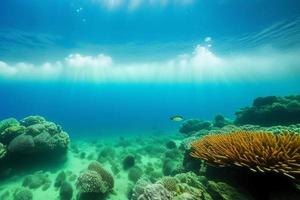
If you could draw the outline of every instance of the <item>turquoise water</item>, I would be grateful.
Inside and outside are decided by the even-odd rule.
[[[216,114],[221,114],[229,118],[234,119],[234,114],[239,108],[247,106],[251,104],[253,99],[259,96],[277,95],[281,96],[299,93],[299,80],[288,80],[290,81],[247,83],[223,84],[182,84],[178,83],[168,84],[161,84],[157,83],[149,84],[101,84],[79,83],[51,83],[43,82],[33,83],[19,82],[15,83],[9,82],[4,82],[1,86],[1,92],[0,96],[2,104],[1,111],[1,118],[14,117],[20,119],[30,115],[41,115],[52,121],[59,123],[67,130],[72,137],[80,136],[82,131],[86,137],[86,132],[91,132],[87,135],[95,134],[100,136],[112,131],[117,132],[121,135],[125,132],[137,132],[142,129],[148,130],[170,130],[177,131],[179,124],[175,123],[169,119],[170,116],[177,115],[182,115],[185,119],[194,118],[199,118],[205,120],[212,120]]]
[[[255,1],[211,0],[53,0],[36,1],[1,0],[0,5],[0,200],[103,200],[239,200],[300,200],[299,170],[300,162],[299,140],[300,128],[300,56],[300,3],[294,0]]]

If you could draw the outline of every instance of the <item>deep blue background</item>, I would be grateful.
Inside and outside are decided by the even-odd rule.
[[[234,113],[237,109],[251,104],[253,99],[258,96],[300,94],[299,80],[290,80],[285,82],[268,81],[262,82],[226,84],[110,84],[100,84],[49,82],[1,82],[0,87],[0,118],[15,117],[19,119],[29,115],[40,115],[44,116],[48,119],[60,124],[72,135],[81,134],[106,134],[105,132],[109,130],[119,130],[121,134],[133,130],[145,129],[143,130],[176,128],[180,125],[169,120],[169,116],[178,114],[188,118],[212,119],[215,115],[220,113],[230,118],[234,118]]]

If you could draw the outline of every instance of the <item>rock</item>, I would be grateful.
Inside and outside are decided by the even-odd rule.
[[[275,96],[269,96],[265,97],[259,97],[253,100],[253,106],[259,107],[269,105],[274,103],[277,102],[277,97]]]
[[[154,183],[155,182],[157,181],[165,175],[160,171],[156,170],[157,171],[153,171],[149,172],[147,177],[148,177],[150,181]]]
[[[60,189],[59,193],[60,199],[61,200],[71,200],[73,195],[73,190],[72,186],[68,181],[67,183],[66,181],[62,183]]]
[[[150,184],[151,184],[150,180],[142,178],[143,179],[139,179],[136,183],[132,189],[131,198],[131,200],[138,200],[138,199],[143,193],[145,188]]]
[[[300,123],[300,95],[294,95],[296,96],[274,97],[276,96],[259,97],[254,100],[252,106],[243,108],[236,112],[235,124],[241,125],[246,124],[252,124],[264,126],[285,125],[295,124]]]
[[[0,197],[1,200],[9,200],[10,198],[10,192],[7,190],[1,194]]]
[[[193,157],[190,155],[191,151],[191,149],[187,149],[184,154],[184,158],[182,164],[183,162],[183,167],[185,171],[190,171],[195,173],[199,173],[200,168],[202,164],[202,161],[198,159]]]
[[[67,179],[71,182],[72,182],[76,180],[77,176],[74,174],[70,175],[71,176]]]
[[[173,196],[169,191],[160,184],[152,184],[149,180],[145,179],[140,179],[135,185],[132,190],[132,193],[131,200],[171,200]]]
[[[68,148],[69,140],[68,134],[63,131],[60,126],[55,124],[56,123],[46,121],[43,117],[37,116],[29,116],[20,121],[20,123],[16,120],[12,118],[1,121],[1,126],[3,130],[0,134],[0,143],[1,143],[7,146],[7,157],[8,157],[15,162],[22,162],[28,158],[34,156],[41,159],[45,157],[45,155],[60,158],[65,154]]]
[[[86,156],[86,152],[81,152],[79,156],[80,158],[81,159],[85,159]]]
[[[8,146],[8,152],[11,154],[18,155],[18,154],[22,155],[23,154],[32,154],[34,151],[35,144],[34,143],[33,137],[28,135],[19,135],[10,142]]]
[[[13,126],[18,126],[19,124],[19,122],[14,118],[7,118],[9,119],[5,119],[1,121],[0,122],[0,134],[6,129]]]
[[[249,197],[248,197],[243,194],[239,192],[233,187],[227,184],[222,182],[218,182],[208,181],[207,188],[208,191],[213,198],[213,199],[228,200],[242,200],[253,199]]]
[[[69,135],[65,132],[61,132],[52,136],[49,142],[50,144],[50,150],[57,153],[65,153],[67,151],[69,142],[70,142]]]
[[[163,163],[163,167],[162,171],[165,176],[175,175],[175,174],[180,172],[182,169],[181,164],[182,166],[182,163],[178,161],[169,159],[164,159]]]
[[[165,187],[168,191],[173,192],[177,192],[177,184],[180,182],[174,177],[168,176],[164,176],[166,177],[163,177],[160,181],[156,182],[164,186],[164,189]]]
[[[50,183],[50,179],[46,176],[48,175],[46,175],[41,172],[39,172],[33,175],[28,175],[28,176],[24,178],[22,185],[23,187],[27,187],[31,189],[35,189],[39,188],[45,184],[46,184]]]
[[[175,195],[176,195],[174,199],[183,200],[191,199],[193,200],[197,199],[206,200],[213,200],[213,199],[207,191],[206,188],[202,182],[200,182],[204,179],[199,177],[199,176],[192,172],[187,172],[189,173],[184,173],[178,174],[174,177],[169,178],[169,186],[166,186],[169,188],[173,190]],[[175,182],[176,179],[176,187],[174,186]]]
[[[166,147],[169,149],[176,149],[177,147],[176,143],[174,141],[170,140],[166,142]]]
[[[134,166],[135,164],[135,157],[132,155],[127,155],[123,160],[122,165],[123,163],[123,169],[126,170]]]
[[[196,119],[191,119],[186,121],[180,126],[179,132],[184,134],[187,135],[192,135],[194,133],[203,129],[205,129],[209,130],[211,127],[211,123],[207,121],[204,121]]]
[[[221,128],[227,125],[231,124],[231,122],[229,120],[225,119],[225,117],[221,115],[216,115],[214,119],[213,126],[216,127]]]
[[[41,124],[37,123],[39,124],[34,124],[26,127],[26,135],[32,135],[30,136],[34,137],[40,134],[45,131],[46,132],[48,133],[44,125],[45,124]]]
[[[171,200],[173,197],[173,195],[166,189],[160,184],[150,184],[145,187],[143,192],[138,198],[138,199],[145,200],[159,200],[157,199],[166,200]]]
[[[51,135],[47,132],[43,132],[39,134],[34,137],[34,141],[37,151],[42,152],[44,152],[51,151],[51,150],[53,147],[50,140],[51,140]]]
[[[61,171],[61,173],[60,171],[56,177],[54,184],[54,186],[58,188],[61,187],[62,183],[66,181],[66,175],[64,171]]]
[[[148,145],[143,146],[141,150],[141,154],[150,155],[152,157],[161,156],[161,154],[165,152],[166,148],[164,146],[158,145],[146,144]],[[154,144],[156,144],[155,142]]]
[[[182,158],[182,152],[180,150],[176,149],[170,149],[172,150],[167,150],[165,153],[165,157],[173,160],[181,160]]]
[[[111,170],[115,176],[116,175],[119,174],[120,170],[121,171],[119,166],[115,163],[112,163],[111,166]]]
[[[21,120],[20,119],[20,124],[26,127],[37,124],[41,124],[45,122],[46,121],[45,118],[44,118],[40,116],[29,116],[25,118]]]
[[[89,153],[91,154],[88,154],[86,158],[88,159],[86,160],[94,160],[95,156],[95,154],[93,153]]]
[[[56,133],[56,134],[51,136],[48,132],[42,132],[42,133],[34,137],[35,145],[36,143],[36,150],[37,148],[38,152],[43,153],[47,152],[48,153],[64,153],[67,151],[69,142],[69,137],[67,133],[63,132]]]
[[[205,186],[202,182],[204,177],[200,177],[194,173],[189,172],[185,173],[178,174],[172,177],[168,176],[163,177],[154,184],[153,184],[148,180],[143,178],[139,179],[133,189],[132,196],[132,200],[148,199],[150,200],[163,199],[167,199],[171,198],[172,200],[176,199],[177,200],[199,200],[197,199],[206,200],[214,200],[207,191]],[[166,190],[168,195],[166,195]]]
[[[49,180],[45,183],[44,184],[42,187],[42,191],[44,191],[48,190],[51,186],[51,181]]]
[[[0,160],[1,160],[6,156],[7,150],[6,152],[6,148],[1,142],[0,144]]]
[[[113,189],[114,185],[114,179],[112,175],[112,174],[102,167],[100,163],[96,161],[94,161],[90,163],[88,167],[88,170],[94,171],[98,173],[101,177],[104,183],[107,187],[107,191],[111,191]]]
[[[199,176],[192,172],[189,172],[185,173],[178,174],[175,176],[179,181],[181,183],[185,183],[192,187],[197,188],[203,187],[204,186],[202,182],[201,183],[202,178],[199,177]]]
[[[115,157],[116,153],[114,149],[115,148],[113,148],[109,146],[104,146],[106,147],[102,148],[98,156],[98,159],[97,160],[101,162],[104,161],[111,159],[113,159]]]
[[[102,180],[102,178],[97,172],[89,170],[87,170],[84,172],[78,177],[76,185],[80,193],[101,193],[103,194],[107,192],[108,190],[107,184]]]
[[[194,198],[196,197],[191,194],[187,193],[182,193],[184,194],[181,194],[173,198],[173,200],[197,200]],[[201,198],[201,200],[205,200],[203,199]]]
[[[2,132],[0,134],[0,142],[1,142],[6,145],[8,145],[11,141],[13,139],[16,137],[25,133],[25,128],[24,126],[14,125],[15,126],[11,126],[7,128]]]
[[[135,166],[131,168],[130,169],[128,172],[128,179],[135,183],[135,181],[136,183],[143,174],[143,170],[139,167]]]
[[[33,196],[32,192],[28,189],[24,188],[17,188],[14,193],[13,196],[13,200],[33,200]]]

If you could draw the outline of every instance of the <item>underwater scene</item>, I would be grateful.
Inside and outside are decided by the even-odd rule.
[[[300,200],[300,1],[293,0],[131,0],[0,0],[0,200]]]

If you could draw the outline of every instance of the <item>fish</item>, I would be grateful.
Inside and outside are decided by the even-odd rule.
[[[170,119],[171,120],[177,122],[179,122],[183,120],[184,118],[182,116],[178,115],[173,115],[175,116],[171,116]]]

